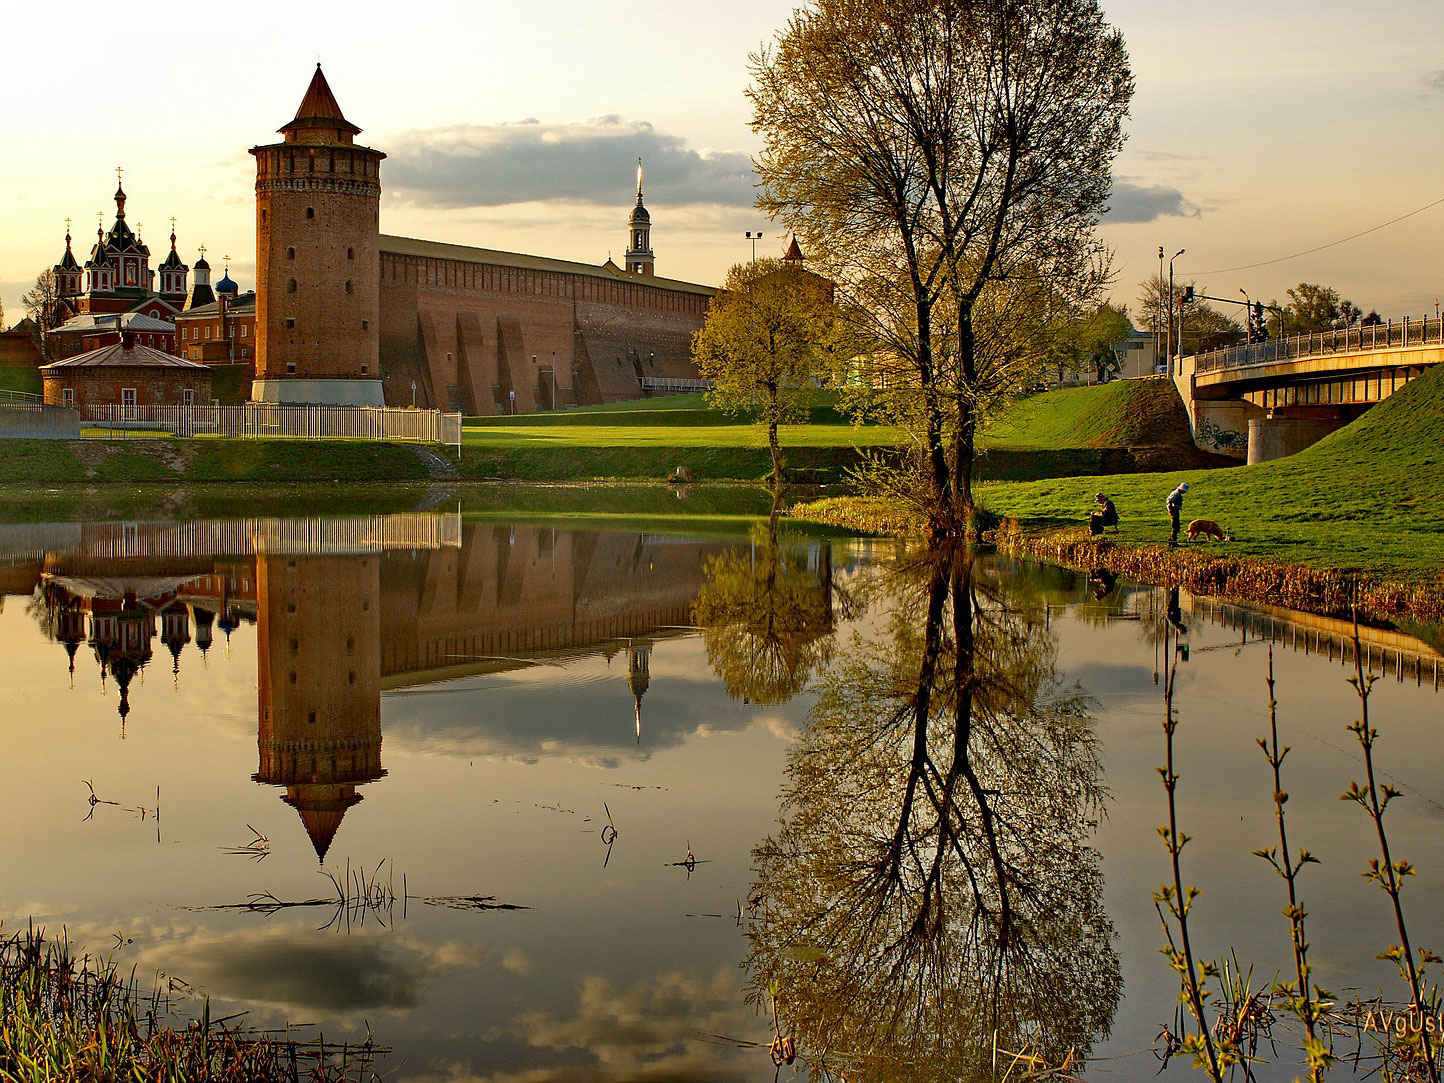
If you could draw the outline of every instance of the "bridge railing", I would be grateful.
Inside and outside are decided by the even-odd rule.
[[[1358,325],[1321,332],[1295,335],[1258,343],[1228,347],[1196,355],[1196,369],[1200,373],[1278,363],[1309,357],[1428,345],[1444,345],[1444,321],[1437,317],[1406,318],[1398,322],[1391,320],[1371,325]]]

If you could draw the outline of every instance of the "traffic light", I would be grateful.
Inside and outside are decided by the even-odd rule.
[[[1195,301],[1195,288],[1192,284],[1184,287],[1184,294],[1182,299],[1182,303],[1191,303]]]

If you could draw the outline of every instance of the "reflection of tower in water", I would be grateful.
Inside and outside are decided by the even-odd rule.
[[[259,769],[253,777],[256,782],[287,787],[283,800],[296,808],[319,857],[323,861],[347,809],[362,800],[356,786],[382,778],[380,711],[380,560],[374,556],[307,557],[263,554],[256,557],[258,599]]]
[[[118,611],[113,610],[107,614],[93,613],[92,617],[97,658],[101,660],[103,681],[107,665],[119,689],[120,698],[117,710],[123,723],[130,712],[129,689],[134,678],[153,657],[151,642],[155,635],[154,615],[138,601],[134,593],[127,592]]]
[[[636,737],[640,744],[641,726],[641,701],[650,684],[649,664],[653,643],[648,639],[628,640],[627,650],[628,672],[627,684],[634,697]]]

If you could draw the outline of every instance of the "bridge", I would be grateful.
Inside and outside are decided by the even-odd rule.
[[[1172,376],[1188,409],[1197,444],[1204,449],[1244,458],[1251,464],[1293,454],[1340,427],[1444,359],[1444,320],[1426,317],[1293,336],[1176,358]]]

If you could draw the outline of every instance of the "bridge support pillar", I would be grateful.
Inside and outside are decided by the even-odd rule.
[[[1306,448],[1347,423],[1347,419],[1328,419],[1276,417],[1251,419],[1248,423],[1248,465],[1289,456]]]

